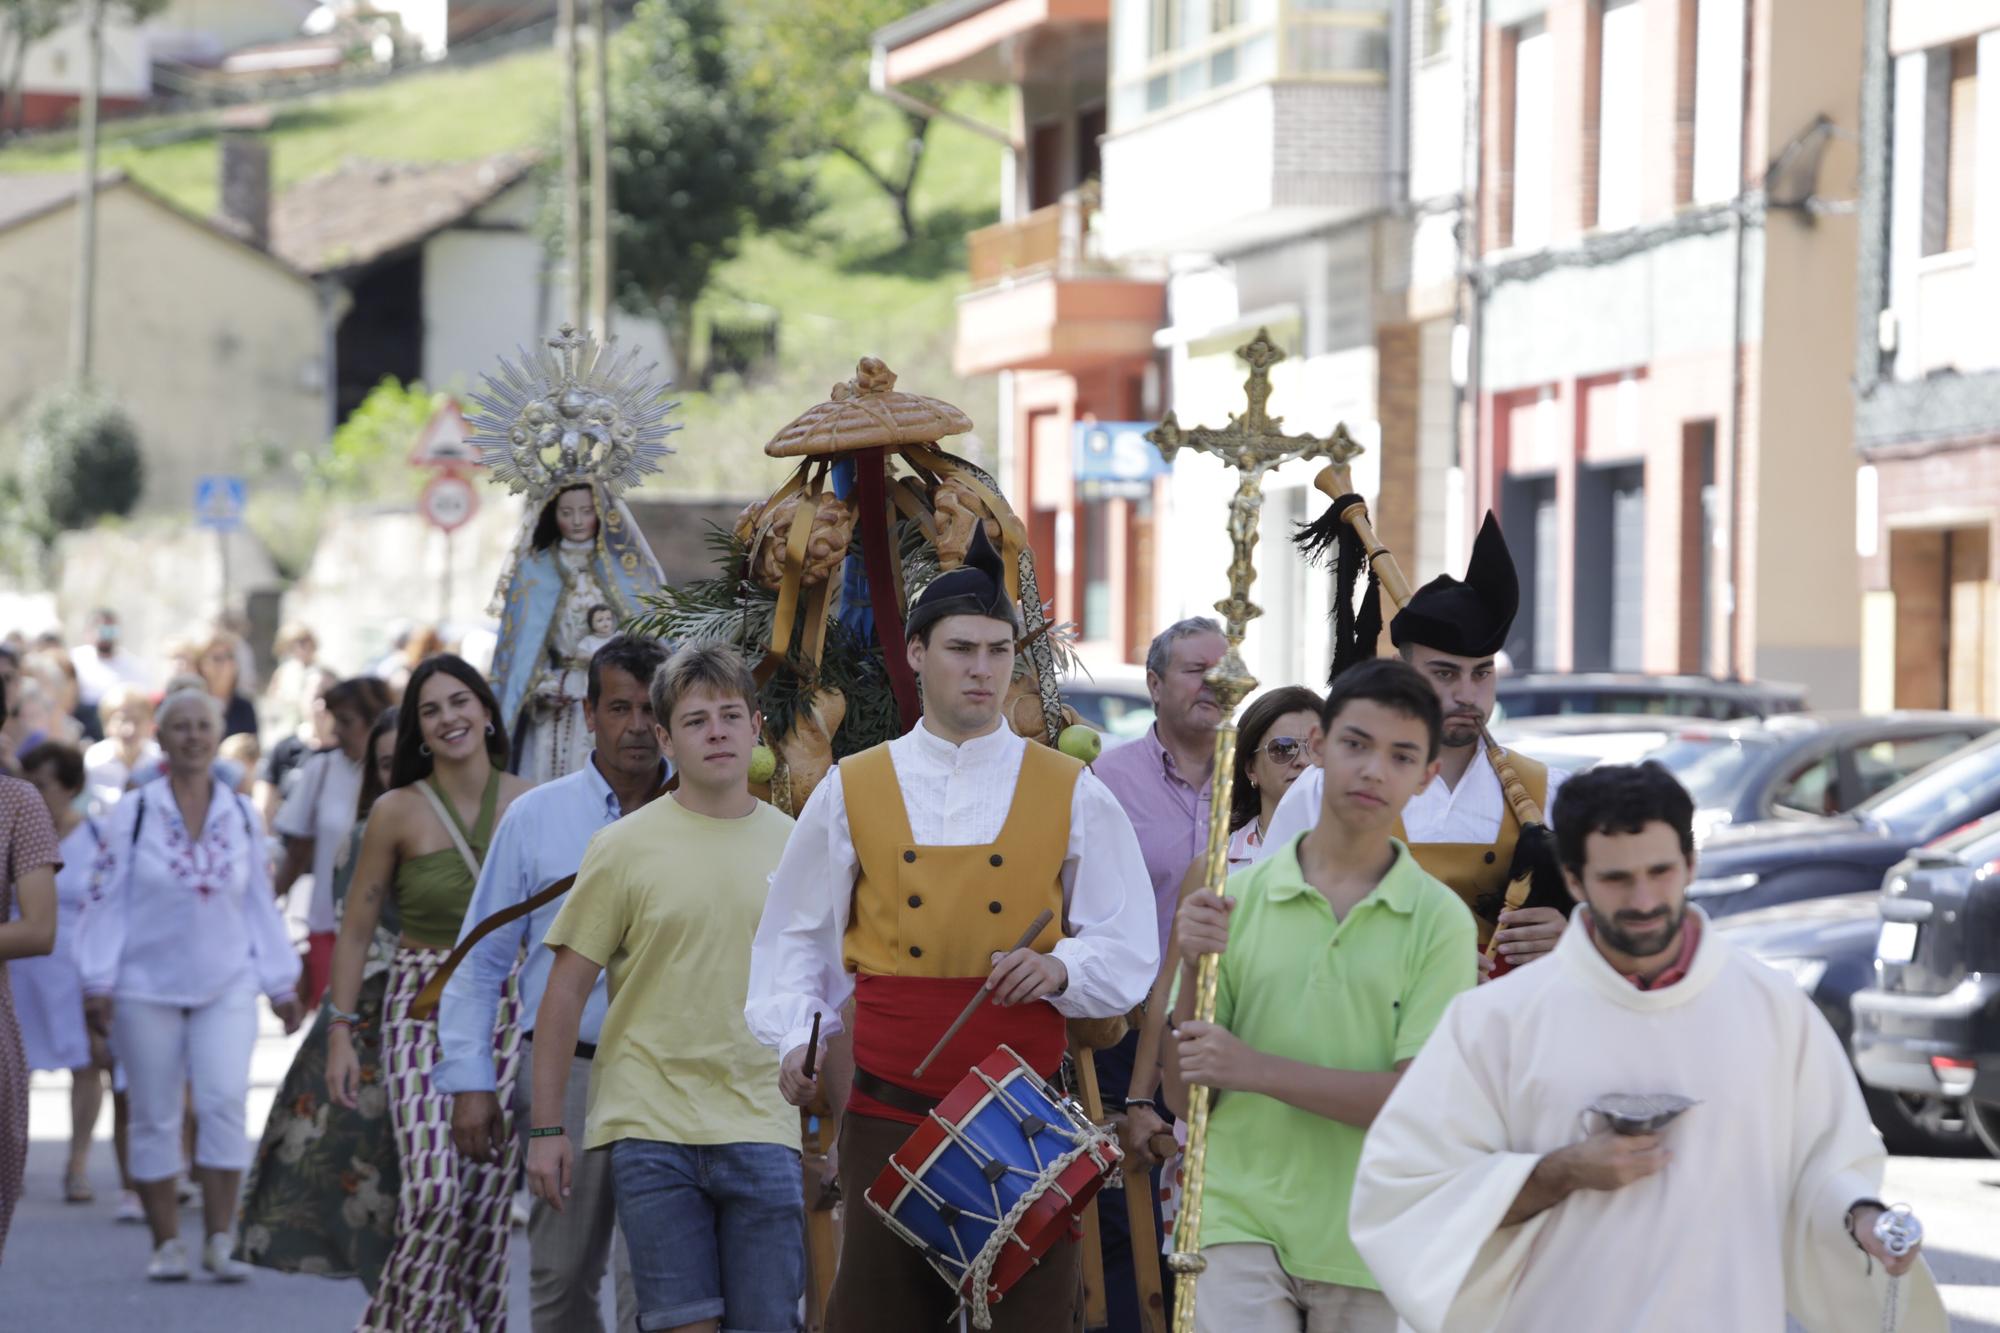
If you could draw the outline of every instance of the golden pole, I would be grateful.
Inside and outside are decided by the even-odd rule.
[[[1182,447],[1216,456],[1239,472],[1238,488],[1230,504],[1228,525],[1233,557],[1228,571],[1230,596],[1215,607],[1224,616],[1228,651],[1206,678],[1225,717],[1215,739],[1213,779],[1219,793],[1232,771],[1238,730],[1232,720],[1237,706],[1258,684],[1239,654],[1246,626],[1263,611],[1251,601],[1263,475],[1288,461],[1325,457],[1343,465],[1360,451],[1342,428],[1327,438],[1282,433],[1282,419],[1268,416],[1269,370],[1286,356],[1261,328],[1255,338],[1236,353],[1251,368],[1245,387],[1249,408],[1224,428],[1183,430],[1172,413],[1147,437],[1169,462]],[[1194,1083],[1189,1090],[1185,1185],[1169,1267],[1179,1275],[1174,1326],[1177,1333],[1193,1333],[1197,1278],[1206,1265],[1199,1245],[1210,1100],[1210,1088]],[[1211,801],[1209,832],[1203,863],[1203,887],[1220,896],[1226,893],[1229,801],[1224,793]],[[1204,1022],[1214,1020],[1219,958],[1212,954],[1201,957],[1195,975],[1195,1017]]]

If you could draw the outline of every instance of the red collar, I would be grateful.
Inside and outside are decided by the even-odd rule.
[[[1640,991],[1653,991],[1669,987],[1683,980],[1690,970],[1699,944],[1700,924],[1698,916],[1690,911],[1684,917],[1680,945],[1673,961],[1666,968],[1649,979],[1642,975],[1622,974]],[[1594,922],[1586,911],[1584,918],[1584,928],[1594,935]]]

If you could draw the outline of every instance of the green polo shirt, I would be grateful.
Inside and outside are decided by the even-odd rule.
[[[1228,880],[1236,902],[1219,971],[1216,1022],[1261,1052],[1331,1069],[1384,1072],[1417,1055],[1453,997],[1475,985],[1477,943],[1473,917],[1456,894],[1421,868],[1404,844],[1395,843],[1397,857],[1376,888],[1338,922],[1325,898],[1302,875],[1295,841]],[[1224,1091],[1211,1104],[1201,1243],[1253,1242],[1273,1245],[1285,1271],[1294,1278],[1380,1289],[1349,1238],[1347,1214],[1365,1132],[1259,1094]]]

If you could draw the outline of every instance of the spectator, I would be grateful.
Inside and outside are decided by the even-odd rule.
[[[78,676],[69,653],[58,644],[51,648],[39,648],[30,654],[27,665],[33,671],[50,700],[52,721],[51,732],[56,738],[80,745],[99,738],[101,733],[96,709],[82,703]]]
[[[107,696],[119,689],[130,688],[149,689],[155,677],[146,663],[124,648],[120,623],[116,613],[108,608],[99,608],[89,618],[90,642],[78,646],[70,652],[83,703],[104,712]]]
[[[335,742],[332,719],[325,702],[327,693],[338,683],[338,677],[328,669],[315,667],[298,674],[300,694],[291,711],[300,718],[295,729],[272,747],[257,775],[256,803],[268,822],[273,821],[296,783],[301,767],[312,754],[332,747]]]
[[[1232,831],[1227,860],[1232,871],[1250,864],[1283,794],[1313,760],[1310,751],[1317,732],[1322,698],[1310,689],[1294,686],[1269,690],[1248,707],[1241,718],[1232,774],[1230,823]]]
[[[27,1070],[9,987],[8,962],[50,953],[57,939],[55,874],[61,867],[57,839],[45,804],[33,787],[16,779],[0,778],[0,1253],[4,1248],[13,1208],[21,1193],[28,1139]],[[0,687],[0,703],[4,703],[4,687]]]
[[[329,976],[337,926],[332,901],[334,861],[356,819],[357,800],[361,791],[371,722],[389,706],[387,686],[372,677],[359,677],[334,684],[323,696],[323,714],[330,719],[333,745],[308,757],[271,827],[284,839],[285,851],[274,886],[281,898],[304,876],[310,895],[305,915],[308,948],[302,997],[306,1006],[317,1006]]]
[[[106,737],[84,752],[88,786],[94,801],[106,809],[122,796],[132,775],[141,768],[157,764],[162,755],[153,736],[154,714],[152,699],[137,686],[121,685],[103,695],[100,706]]]
[[[289,1034],[300,1026],[299,963],[271,894],[264,836],[250,801],[231,791],[214,771],[223,723],[220,703],[207,691],[181,690],[164,699],[157,715],[168,772],[136,791],[114,813],[79,933],[79,962],[90,1022],[106,1033],[128,1080],[131,1113],[130,1158],[154,1244],[147,1277],[159,1281],[186,1280],[190,1264],[180,1236],[175,1179],[181,1160],[182,1109],[190,1087],[198,1130],[193,1173],[201,1188],[205,1236],[202,1264],[219,1282],[241,1281],[248,1271],[230,1255],[237,1192],[248,1155],[244,1123],[251,1054],[257,1031],[256,994],[263,991]]]
[[[88,1155],[103,1099],[103,1075],[111,1068],[108,1049],[101,1040],[93,1042],[84,1022],[83,999],[75,952],[75,930],[89,892],[91,869],[104,842],[101,826],[80,808],[86,785],[86,768],[81,752],[60,742],[45,742],[22,755],[25,778],[39,790],[52,818],[63,866],[57,876],[57,933],[54,951],[48,957],[21,960],[8,970],[29,1070],[69,1070],[71,1081],[71,1137],[63,1190],[69,1203],[90,1203],[94,1198],[87,1174]]]
[[[231,789],[244,796],[251,796],[255,787],[254,776],[259,768],[262,752],[256,736],[250,733],[241,733],[226,737],[218,748],[219,762],[235,766],[240,776]]]
[[[243,674],[240,655],[241,640],[228,630],[217,627],[197,649],[196,668],[223,712],[223,737],[241,734],[256,734],[257,720],[254,705],[240,690]]]
[[[311,629],[299,622],[292,622],[281,627],[274,640],[273,648],[276,664],[264,691],[266,724],[271,729],[289,731],[305,720],[299,702],[306,697],[306,678],[309,672],[325,669],[317,665],[318,643]]]

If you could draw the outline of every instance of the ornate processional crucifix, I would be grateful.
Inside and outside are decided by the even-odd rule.
[[[1225,779],[1232,770],[1237,734],[1234,709],[1258,685],[1241,658],[1240,647],[1248,622],[1263,612],[1248,596],[1255,577],[1254,556],[1262,504],[1261,484],[1266,473],[1293,460],[1327,458],[1345,475],[1346,465],[1363,451],[1341,424],[1328,438],[1284,434],[1282,419],[1268,414],[1269,370],[1286,356],[1263,329],[1235,354],[1251,368],[1245,387],[1249,408],[1223,428],[1183,429],[1172,412],[1147,437],[1169,462],[1183,448],[1216,456],[1240,475],[1227,520],[1233,555],[1228,571],[1229,596],[1215,605],[1226,621],[1227,654],[1205,677],[1225,718],[1216,735],[1213,773]],[[1198,1250],[1210,1089],[1197,1084],[1190,1089],[1185,1189],[1170,1267],[1181,1276],[1175,1312],[1175,1333],[1193,1333],[1196,1279],[1206,1264]],[[1212,800],[1203,882],[1207,890],[1220,896],[1225,890],[1229,802]],[[1217,988],[1217,956],[1203,956],[1196,977],[1196,1018],[1213,1021]]]

